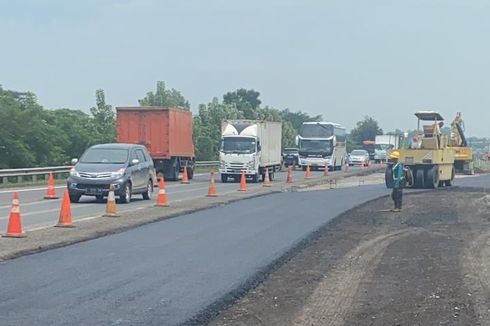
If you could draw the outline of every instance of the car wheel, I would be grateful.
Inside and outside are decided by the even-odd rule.
[[[146,200],[150,200],[152,196],[153,190],[153,184],[151,180],[149,180],[147,186],[147,190],[143,193],[142,194],[143,199]]]
[[[70,202],[73,203],[78,203],[81,197],[81,195],[73,194],[69,194]]]
[[[124,186],[124,189],[120,196],[120,199],[122,203],[130,203],[132,194],[131,183],[127,182]]]

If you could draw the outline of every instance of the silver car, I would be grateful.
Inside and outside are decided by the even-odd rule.
[[[349,166],[357,165],[364,166],[368,166],[369,164],[370,159],[369,154],[366,150],[353,150],[349,155],[348,162]]]

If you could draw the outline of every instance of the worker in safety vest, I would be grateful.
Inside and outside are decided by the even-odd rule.
[[[400,154],[398,151],[392,151],[390,156],[394,163],[393,170],[393,176],[394,184],[391,196],[394,202],[394,207],[393,212],[400,212],[402,207],[403,188],[405,184],[405,173],[403,163],[399,162]]]

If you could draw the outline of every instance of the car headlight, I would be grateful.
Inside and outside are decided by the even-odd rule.
[[[72,176],[79,177],[80,175],[79,173],[75,168],[74,166],[73,168],[71,168],[70,172],[70,176]]]
[[[117,171],[115,172],[110,173],[112,174],[110,175],[114,178],[122,177],[125,174],[126,170],[125,168],[122,168]]]

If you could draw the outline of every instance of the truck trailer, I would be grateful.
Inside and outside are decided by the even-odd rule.
[[[192,113],[183,109],[167,107],[158,107],[147,106],[143,107],[116,107],[117,119],[117,142],[121,143],[142,144],[147,148],[153,160],[157,178],[162,176],[167,180],[179,180],[179,173],[187,169],[189,179],[193,178],[195,162],[195,157],[192,133]]]
[[[266,169],[268,170],[270,179],[273,180],[275,172],[281,169],[281,156],[282,124],[277,122],[246,120],[230,120],[222,122],[222,137],[220,151],[220,166],[219,170],[221,177],[221,181],[225,183],[231,178],[238,180],[242,172],[244,173],[247,178],[251,178],[253,182],[257,182],[260,175],[264,181]]]

